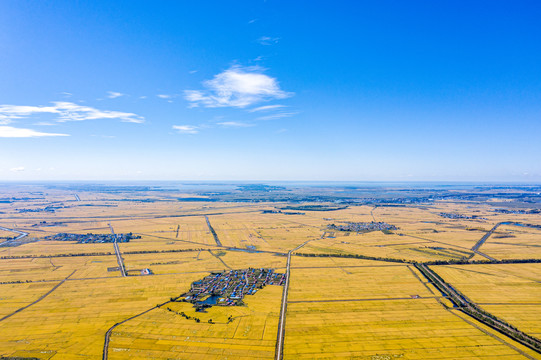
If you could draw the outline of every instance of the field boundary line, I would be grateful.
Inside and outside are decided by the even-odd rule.
[[[455,316],[461,319],[465,322],[489,336],[497,340],[503,344],[514,350],[531,360],[536,360],[536,359],[523,351],[512,344],[506,341],[495,334],[479,326],[473,322],[457,314],[450,309],[446,308],[446,310]],[[470,316],[462,311],[466,316]],[[521,345],[526,346],[522,342]],[[493,328],[489,326],[489,328]],[[500,334],[502,333],[498,331]],[[503,335],[507,337],[507,335]],[[517,340],[512,339],[515,341]]]
[[[424,264],[415,264],[416,268],[445,296],[451,301],[458,310],[485,325],[515,341],[541,354],[541,341],[537,338],[527,334],[490,313],[479,307],[478,306],[450,284],[446,282],[434,271]]]
[[[102,360],[107,360],[108,358],[108,350],[110,341],[110,337],[113,330],[118,326],[125,323],[130,320],[134,319],[151,311],[171,302],[171,300],[167,300],[169,301],[164,302],[144,311],[115,324],[109,328],[105,335],[104,345],[103,350]]]
[[[44,294],[39,298],[33,302],[21,308],[20,308],[13,312],[1,318],[0,317],[0,321],[6,320],[17,313],[18,313],[39,302],[48,296],[71,277],[77,270],[74,270],[73,272],[47,292]]]
[[[437,296],[417,297],[413,297],[409,297],[387,298],[376,298],[354,299],[333,299],[311,300],[294,300],[288,301],[289,304],[298,303],[313,303],[334,302],[353,302],[376,301],[387,301],[408,300],[412,300],[435,299],[439,299],[444,297],[442,296]]]

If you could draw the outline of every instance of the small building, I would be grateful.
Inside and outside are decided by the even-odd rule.
[[[151,271],[149,268],[144,268],[146,269],[141,270],[141,275],[153,275],[152,269]]]

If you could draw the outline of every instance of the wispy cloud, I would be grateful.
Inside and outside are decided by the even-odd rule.
[[[202,83],[207,90],[187,90],[184,92],[186,100],[190,102],[193,107],[201,106],[210,107],[236,107],[243,108],[267,100],[288,98],[293,95],[280,89],[278,81],[274,78],[264,74],[261,68],[257,67],[248,67],[234,66],[229,69],[215,76],[212,80],[208,80]]]
[[[177,130],[178,133],[185,134],[195,134],[199,133],[199,127],[190,125],[173,125],[172,128],[176,130]]]
[[[228,121],[226,122],[219,122],[218,125],[220,125],[224,127],[251,127],[255,125],[251,124],[242,122],[231,121]]]
[[[174,97],[173,95],[165,94],[160,94],[156,95],[158,98],[165,99],[170,99]]]
[[[69,136],[68,134],[48,133],[36,131],[31,129],[21,128],[17,128],[9,126],[0,126],[0,138],[23,138],[44,137],[65,136]]]
[[[257,41],[259,44],[264,45],[272,45],[278,43],[280,39],[279,37],[275,37],[263,36],[259,38],[258,37]]]
[[[21,172],[25,170],[25,167],[20,166],[20,167],[11,168],[10,171],[13,172]]]
[[[273,114],[272,114],[256,118],[256,120],[270,120],[282,118],[291,117],[299,113],[297,112],[281,112]]]
[[[30,106],[8,105],[0,105],[0,125],[10,123],[14,120],[28,117],[39,114],[52,114],[56,117],[55,122],[79,121],[101,119],[116,119],[123,122],[140,123],[144,122],[144,118],[136,114],[116,111],[102,110],[87,106],[80,105],[70,102],[53,102],[51,106]]]
[[[265,105],[267,106],[262,106],[248,110],[250,112],[268,111],[282,108],[287,107],[284,105]]]
[[[58,125],[58,124],[50,122],[40,121],[41,122],[34,123],[31,125],[42,126],[54,126]]]
[[[125,94],[118,92],[108,91],[108,98],[112,99],[124,96]]]

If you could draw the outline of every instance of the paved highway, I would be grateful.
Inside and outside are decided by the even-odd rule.
[[[208,227],[214,238],[216,243],[218,246],[222,246],[222,244],[218,237],[217,233],[215,231],[211,225],[209,220],[208,216],[205,215],[205,217]]]
[[[286,279],[284,285],[282,300],[280,316],[277,337],[277,341],[275,355],[275,360],[281,360],[283,356],[283,344],[285,332],[285,321],[287,306],[288,288],[289,286],[290,272],[291,254],[305,245],[312,240],[309,240],[304,243],[289,251],[287,255],[286,275]]]
[[[127,276],[125,269],[125,268],[122,257],[121,256],[116,236],[113,244],[114,245],[115,253],[117,257],[117,260],[122,276],[125,277]],[[112,234],[115,235],[114,229],[113,228],[111,224],[109,222],[109,226]]]
[[[492,261],[497,261],[497,260],[479,251],[478,250],[493,233],[499,226],[503,224],[501,221],[500,223],[498,223],[481,238],[471,249],[473,252],[486,258]]]
[[[15,238],[10,240],[7,240],[1,243],[0,244],[3,244],[8,242],[15,241],[19,240],[29,235],[28,234],[28,233],[17,230],[7,228],[3,227],[0,226],[0,230],[1,230],[18,233],[20,235]]]

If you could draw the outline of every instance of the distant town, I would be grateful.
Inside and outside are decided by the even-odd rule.
[[[328,225],[328,229],[332,230],[354,232],[363,232],[382,231],[386,231],[397,230],[396,226],[383,222],[348,222],[347,224],[341,225],[332,224]]]
[[[133,239],[140,239],[141,237],[137,235],[133,235],[132,233],[120,234],[95,234],[89,233],[85,234],[63,233],[58,233],[58,234],[50,236],[45,237],[44,240],[61,241],[74,241],[78,243],[84,244],[97,243],[111,243],[118,242],[123,243],[128,242]]]

